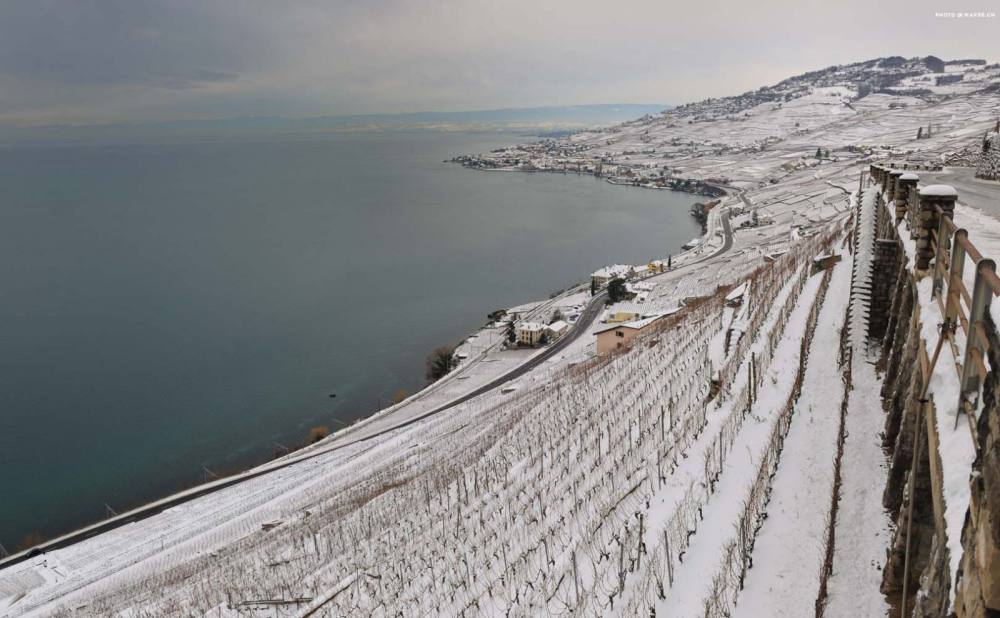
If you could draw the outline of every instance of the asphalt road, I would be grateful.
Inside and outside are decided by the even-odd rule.
[[[713,258],[730,250],[733,243],[733,235],[729,219],[728,213],[721,215],[724,234],[724,242],[721,248],[704,259],[694,263],[698,263]],[[744,197],[742,191],[739,196],[745,201],[748,206],[752,206]]]
[[[953,186],[958,192],[959,202],[968,206],[980,209],[996,218],[1000,219],[1000,182],[978,179],[973,168],[949,168],[940,172],[917,172],[921,178],[921,185],[934,184],[945,184]]]
[[[594,321],[601,313],[607,299],[607,291],[603,291],[592,298],[570,332],[552,344],[543,352],[533,357],[507,373],[459,398],[426,413],[383,431],[382,433],[403,427],[465,402],[524,375],[559,353],[587,332]],[[681,270],[715,257],[729,250],[732,246],[732,232],[727,213],[721,216],[724,235],[724,242],[721,248],[706,257],[674,270]]]
[[[125,525],[151,517],[173,507],[274,471],[312,459],[377,437],[408,426],[461,404],[524,375],[559,353],[589,330],[590,326],[602,311],[608,293],[604,291],[592,298],[571,331],[540,353],[532,357],[514,369],[460,397],[425,413],[412,417],[372,434],[324,448],[318,447],[300,456],[277,461],[237,475],[200,486],[192,490],[171,496],[41,544],[26,552],[15,554],[0,561],[0,570],[21,562],[36,555],[66,547],[90,537],[104,533]]]
[[[260,466],[249,471],[199,486],[191,490],[176,494],[38,545],[27,551],[12,555],[0,561],[0,570],[46,552],[64,548],[86,539],[153,516],[173,507],[277,470],[312,459],[408,426],[461,404],[524,375],[559,353],[586,333],[605,305],[607,294],[605,290],[592,298],[571,331],[540,353],[532,357],[514,369],[460,397],[434,409],[374,433],[351,441],[313,449],[303,454]],[[689,268],[725,253],[732,247],[732,231],[727,214],[722,214],[724,243],[717,251],[694,262],[677,268],[673,271]]]

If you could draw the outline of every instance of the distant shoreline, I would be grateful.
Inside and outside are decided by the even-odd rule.
[[[290,432],[291,440],[299,445],[284,452],[269,446],[273,439],[288,443],[290,434],[274,433],[255,442],[246,442],[234,449],[219,450],[216,454],[228,453],[219,460],[230,462],[224,465],[214,464],[210,461],[205,462],[212,469],[202,478],[214,478],[217,483],[228,485],[239,481],[240,477],[285,457],[295,457],[302,454],[302,448],[310,445],[297,442],[305,439],[309,420],[300,431]],[[162,488],[151,492],[146,499],[140,498],[134,501],[124,500],[111,504],[118,512],[125,513],[153,505],[177,495],[195,494],[200,495],[213,490],[214,484],[201,482],[201,469],[197,465],[184,473],[156,477],[137,487]],[[74,535],[84,532],[89,535],[109,524],[107,518],[94,517],[93,509],[88,507],[77,525],[63,526],[40,526],[37,531],[52,538],[41,545],[55,542],[68,535]],[[360,422],[370,419],[386,408],[379,408],[353,422]],[[12,544],[18,541],[16,536],[4,540],[9,551],[14,552]],[[470,331],[453,332],[456,340],[468,338],[469,332]],[[430,384],[423,383],[413,394],[424,393]],[[550,290],[560,286],[554,281],[548,285]],[[483,305],[485,311],[497,308],[491,305]],[[31,533],[32,529],[21,529],[24,534]],[[325,424],[321,418],[316,424]],[[74,516],[66,520],[77,520]],[[577,176],[591,175],[578,173]],[[95,518],[85,521],[88,516]],[[522,171],[518,170],[501,170],[506,171]],[[581,277],[586,273],[580,272]]]

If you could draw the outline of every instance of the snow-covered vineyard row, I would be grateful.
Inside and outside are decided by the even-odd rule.
[[[124,615],[295,615],[315,609],[314,615],[531,615],[546,611],[554,615],[648,614],[653,609],[681,615],[701,615],[719,601],[729,606],[736,593],[732,572],[743,578],[790,413],[803,337],[822,302],[823,275],[808,276],[809,259],[838,240],[839,229],[803,242],[776,262],[754,272],[747,302],[736,317],[722,304],[722,293],[689,306],[659,333],[636,341],[628,351],[566,369],[542,389],[507,400],[497,397],[475,400],[412,431],[401,432],[338,470],[318,477],[261,530],[257,519],[234,520],[233,530],[200,540],[203,554],[193,559],[150,560],[105,584],[109,591],[83,607],[67,604],[62,614],[109,615],[131,607]],[[723,385],[710,402],[710,376],[718,369]],[[731,326],[730,354],[721,356],[718,344]],[[752,453],[752,467],[730,459],[745,452]],[[718,544],[715,551],[691,549],[698,543]],[[710,516],[723,518],[716,526],[705,523]]]
[[[647,565],[640,575],[641,585],[634,592],[626,615],[648,615],[659,606],[663,611],[677,610],[666,590],[673,585],[674,570],[683,568],[683,559],[704,515],[708,503],[716,494],[729,457],[747,419],[752,414],[774,353],[781,341],[793,310],[810,307],[810,323],[814,325],[817,312],[822,303],[822,294],[817,294],[817,284],[828,282],[828,278],[813,277],[813,287],[806,291],[809,271],[803,267],[782,287],[780,303],[771,312],[761,311],[755,314],[768,317],[768,323],[754,346],[753,360],[740,365],[746,382],[737,396],[729,401],[718,400],[717,407],[725,410],[717,429],[701,450],[703,464],[701,479],[692,481]],[[767,446],[762,454],[757,474],[746,496],[734,495],[719,496],[719,500],[729,501],[745,499],[743,511],[734,525],[738,534],[723,546],[719,568],[701,602],[705,616],[730,616],[750,564],[754,538],[766,503],[770,476],[777,463],[782,439],[790,421],[794,390],[774,419]],[[774,410],[772,398],[767,398],[758,414],[769,417]],[[805,291],[806,303],[800,303],[800,297]]]

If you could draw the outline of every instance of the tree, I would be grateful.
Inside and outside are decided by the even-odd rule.
[[[454,348],[450,346],[442,346],[432,351],[426,360],[426,369],[425,376],[430,383],[438,380],[447,374],[458,365],[454,355]]]
[[[597,292],[599,287],[596,280],[592,279],[591,281],[590,290],[591,296],[596,295]]]
[[[512,319],[508,323],[505,334],[507,342],[511,344],[515,343],[517,339],[515,323]]]
[[[918,128],[917,139],[922,139],[923,135],[923,128],[922,126]]]
[[[945,72],[945,65],[944,61],[937,57],[933,56],[928,56],[924,58],[924,63],[926,67],[930,70],[935,73],[941,73]]]
[[[549,324],[552,324],[558,321],[564,320],[564,316],[560,309],[556,309],[552,315]]]
[[[314,444],[320,441],[329,435],[329,429],[325,426],[318,426],[310,429],[307,440],[307,444]]]
[[[608,293],[610,302],[613,303],[623,300],[628,296],[628,293],[625,280],[621,278],[613,278],[608,285]]]
[[[818,147],[816,152],[815,154],[815,158],[818,159],[822,159],[822,149]]]
[[[27,534],[15,545],[13,550],[15,553],[20,551],[29,549],[46,541],[44,536],[37,532],[31,532]]]

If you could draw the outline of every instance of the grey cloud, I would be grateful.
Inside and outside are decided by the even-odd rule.
[[[0,4],[0,72],[24,81],[81,84],[103,84],[156,83],[165,78],[191,81],[239,72],[254,60],[258,48],[246,35],[253,35],[226,11],[212,10],[210,4],[179,2],[110,1],[71,1],[41,0],[36,2],[17,2]]]
[[[761,3],[709,0],[682,3],[658,0],[607,2],[576,0],[508,0],[490,3],[459,0],[282,1],[244,0],[30,0],[0,3],[0,123],[113,122],[285,114],[294,115],[467,109],[618,101],[675,103],[744,91],[800,72],[881,55],[997,56],[997,19],[948,23],[934,18],[935,11],[971,9],[939,0],[818,2],[778,0]]]

